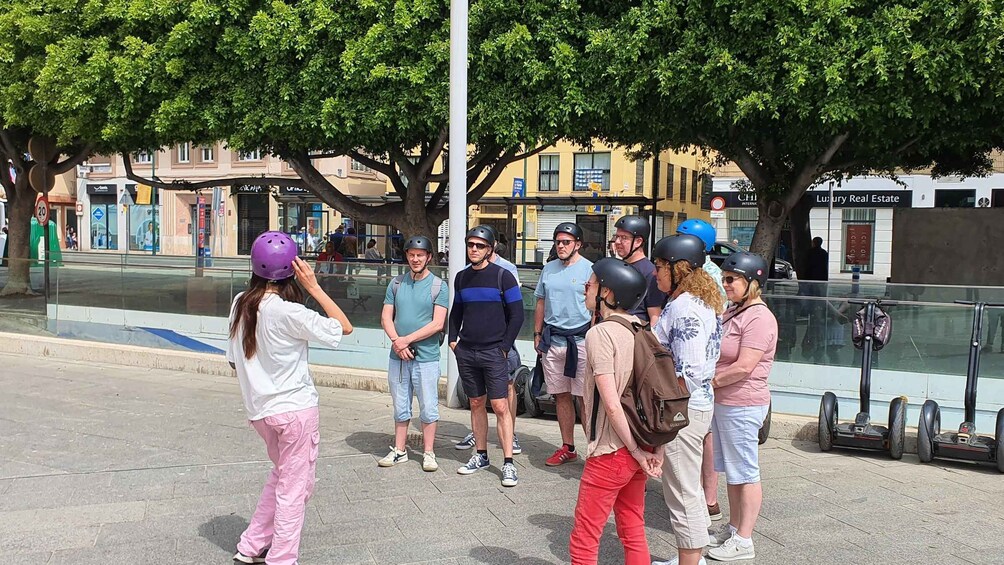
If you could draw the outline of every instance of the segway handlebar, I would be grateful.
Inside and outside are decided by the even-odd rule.
[[[964,305],[968,305],[973,306],[973,305],[982,304],[986,307],[997,308],[1004,307],[1004,303],[984,302],[971,301],[963,300],[955,300],[954,302],[958,304]]]
[[[867,300],[857,299],[849,299],[847,302],[851,304],[864,305],[871,303],[879,305],[898,305],[900,302],[892,300],[876,299]]]

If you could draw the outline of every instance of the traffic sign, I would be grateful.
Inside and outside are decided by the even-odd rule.
[[[94,208],[94,209],[91,214],[94,219],[95,220],[99,222],[103,220],[105,214],[102,208]]]
[[[725,218],[726,214],[725,210],[726,206],[726,202],[724,198],[720,196],[716,196],[711,199],[710,204],[711,211],[710,216],[711,218],[716,219]]]
[[[53,189],[55,182],[55,175],[45,164],[35,163],[29,171],[29,184],[36,192],[45,193]]]
[[[515,198],[519,197],[521,198],[526,196],[526,190],[525,179],[521,178],[514,178],[513,182],[512,197]]]
[[[49,218],[49,207],[47,198],[43,196],[37,200],[35,207],[35,217],[39,224],[43,226],[47,225]]]
[[[83,204],[78,202],[76,205],[76,215],[80,216],[83,215]]]

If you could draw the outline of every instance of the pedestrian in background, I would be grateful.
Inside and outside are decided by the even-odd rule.
[[[270,565],[296,565],[307,503],[313,491],[319,446],[318,394],[308,369],[308,347],[311,340],[333,348],[354,329],[345,314],[321,288],[309,266],[297,256],[297,243],[285,233],[265,232],[254,241],[251,251],[252,276],[247,289],[235,297],[231,310],[226,358],[236,370],[248,418],[265,443],[268,456],[273,466],[249,525],[240,538],[233,560],[239,563],[266,563]],[[324,317],[302,305],[303,294],[293,277],[329,316]]]

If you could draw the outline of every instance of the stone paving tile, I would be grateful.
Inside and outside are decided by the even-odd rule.
[[[32,360],[0,355],[0,363],[9,368],[0,378],[4,391],[30,377],[36,385],[27,392],[0,398],[5,434],[0,440],[0,563],[132,564],[154,560],[185,565],[228,563],[271,466],[257,435],[247,424],[234,379],[59,362],[39,377]],[[512,490],[499,486],[500,455],[494,431],[488,436],[493,468],[466,478],[454,472],[471,454],[451,446],[469,430],[469,414],[443,407],[436,449],[442,469],[432,474],[421,471],[418,426],[409,431],[413,460],[390,469],[377,468],[376,461],[386,453],[393,427],[389,397],[374,392],[321,389],[321,447],[315,492],[308,507],[300,563],[314,564],[542,565],[568,563],[568,542],[582,461],[550,469],[543,462],[559,442],[554,418],[520,419],[516,427],[525,451],[516,458],[521,484]],[[902,563],[1004,563],[997,532],[1004,531],[1004,481],[994,469],[944,461],[921,466],[913,455],[896,462],[882,454],[837,450],[821,454],[815,444],[770,440],[761,448],[765,501],[754,535],[758,565],[830,563],[872,565]],[[676,552],[660,482],[649,481],[646,496],[647,535],[653,556],[664,559]],[[600,564],[619,564],[624,558],[611,518],[602,538]],[[728,512],[723,480],[719,501]]]

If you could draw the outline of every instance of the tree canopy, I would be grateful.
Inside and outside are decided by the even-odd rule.
[[[605,12],[587,15],[590,36],[584,70],[607,112],[594,131],[600,137],[627,144],[640,143],[649,150],[698,146],[716,151],[721,160],[737,162],[758,194],[760,218],[751,248],[768,257],[776,246],[782,223],[792,210],[796,258],[808,248],[808,212],[796,206],[807,188],[823,180],[873,172],[894,174],[896,170],[935,166],[935,172],[981,173],[988,166],[987,152],[1001,145],[1001,90],[1004,74],[1004,3],[996,0],[841,0],[832,2],[793,0],[616,0],[605,4]]]
[[[66,0],[46,3],[16,2],[19,23],[30,21],[46,30],[32,50],[32,71],[8,89],[32,92],[38,112],[6,108],[4,116],[12,122],[36,124],[45,115],[46,130],[62,139],[99,139],[99,149],[121,151],[158,148],[186,141],[198,143],[221,141],[238,150],[262,149],[288,161],[300,177],[295,181],[272,180],[306,187],[331,206],[362,221],[390,223],[406,231],[430,233],[446,216],[447,177],[433,169],[448,150],[449,64],[449,3],[445,0],[360,0],[334,3],[323,0],[293,2],[181,0],[177,2]],[[470,19],[469,99],[468,197],[474,202],[487,191],[506,164],[561,137],[571,137],[592,102],[578,71],[582,28],[575,25],[578,6],[559,0],[537,0],[521,3],[485,0],[472,3]],[[312,158],[347,154],[389,176],[401,201],[366,207],[351,199],[315,169]],[[162,185],[166,188],[188,188],[192,185]]]

